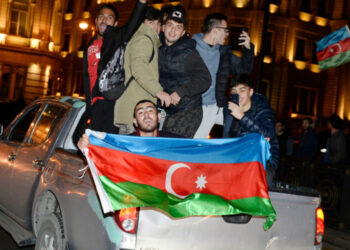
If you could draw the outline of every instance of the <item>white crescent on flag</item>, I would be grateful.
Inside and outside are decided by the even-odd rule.
[[[191,169],[189,166],[183,163],[177,163],[172,165],[171,165],[168,170],[166,174],[165,187],[167,192],[172,194],[177,197],[182,199],[186,198],[186,196],[182,196],[178,194],[176,194],[171,185],[171,182],[172,176],[176,170],[180,168],[184,168]]]
[[[341,45],[339,43],[335,43],[331,48],[330,52],[335,55],[339,53],[341,53],[342,49]]]

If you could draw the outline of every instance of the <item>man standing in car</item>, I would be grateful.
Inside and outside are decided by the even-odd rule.
[[[211,74],[211,84],[208,90],[202,94],[203,103],[202,107],[203,111],[203,117],[200,126],[195,134],[195,138],[207,138],[212,128],[216,124],[223,125],[223,107],[227,105],[226,91],[230,73],[235,75],[242,74],[250,74],[253,69],[254,61],[254,45],[250,42],[250,38],[246,30],[243,30],[239,38],[238,45],[242,45],[243,49],[243,55],[242,59],[233,54],[230,47],[224,45],[226,40],[229,35],[229,29],[227,20],[227,16],[220,13],[214,13],[207,16],[204,21],[202,34],[196,34],[192,37],[196,42],[196,48],[204,61]]]
[[[201,95],[210,85],[211,80],[209,72],[201,57],[195,48],[195,41],[189,38],[186,34],[185,28],[186,20],[186,14],[184,9],[180,4],[173,7],[166,20],[164,28],[165,43],[159,48],[159,81],[166,92],[170,94],[171,98],[171,105],[165,109],[166,113],[164,124],[164,130],[186,137],[192,138],[200,125],[202,118],[202,99]]]
[[[117,49],[124,45],[133,35],[141,23],[143,19],[146,6],[147,0],[138,0],[134,10],[128,22],[122,27],[117,27],[119,14],[115,7],[111,4],[103,4],[99,9],[95,20],[96,30],[96,34],[90,42],[84,53],[83,64],[83,75],[84,89],[87,105],[87,117],[91,119],[91,128],[98,131],[116,133],[117,129],[113,123],[113,114],[115,101],[111,100],[105,100],[102,96],[99,90],[99,76]]]

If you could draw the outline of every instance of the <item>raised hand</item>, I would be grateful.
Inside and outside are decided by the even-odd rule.
[[[248,49],[252,48],[251,47],[250,41],[250,37],[246,31],[242,31],[241,35],[240,33],[239,41],[241,41],[237,44],[243,46]]]

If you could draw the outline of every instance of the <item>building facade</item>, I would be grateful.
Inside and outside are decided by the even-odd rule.
[[[331,32],[350,23],[350,0],[217,0],[148,0],[154,7],[159,8],[166,4],[181,4],[187,9],[187,29],[190,34],[200,33],[204,17],[209,13],[220,12],[228,15],[230,30],[229,43],[235,53],[239,55],[241,49],[237,44],[237,38],[242,28],[247,26],[252,41],[255,45],[256,64],[252,77],[256,89],[266,95],[278,118],[325,118],[336,112],[344,120],[350,120],[350,64],[319,72],[315,51],[315,42]],[[83,0],[79,1],[69,0],[14,0],[8,1],[0,0],[0,95],[14,100],[22,92],[28,100],[41,95],[55,94],[70,95],[83,95],[82,72],[82,60],[83,50],[95,33],[94,18],[100,4],[113,1],[120,14],[119,25],[123,25],[131,13],[135,0]],[[264,13],[269,16],[262,60],[262,38],[264,22]],[[261,81],[258,82],[259,66],[261,70]],[[265,2],[270,4],[265,8]]]
[[[0,97],[12,100],[18,99],[22,95],[28,101],[40,96],[54,94],[60,88],[61,82],[60,76],[62,71],[61,66],[62,59],[60,55],[63,6],[61,0],[0,0]]]

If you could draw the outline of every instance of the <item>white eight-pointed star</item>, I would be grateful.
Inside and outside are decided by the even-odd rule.
[[[197,184],[197,188],[201,189],[200,190],[200,192],[203,188],[207,188],[205,186],[206,182],[207,184],[206,177],[205,175],[204,177],[202,173],[201,176],[197,176],[197,180],[194,182]]]

